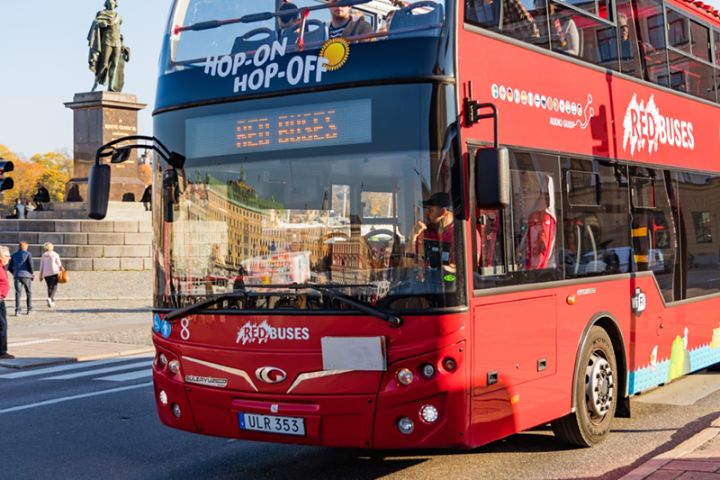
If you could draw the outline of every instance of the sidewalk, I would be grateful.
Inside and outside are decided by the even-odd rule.
[[[55,308],[49,309],[46,304],[47,292],[45,284],[33,281],[33,314],[25,315],[25,300],[23,296],[21,307],[23,314],[14,317],[15,306],[13,290],[6,301],[8,316],[8,352],[17,358],[0,361],[0,367],[17,369],[153,352],[150,333],[152,300],[149,294],[152,290],[151,272],[71,272],[70,283],[59,286]]]
[[[668,452],[660,454],[624,476],[620,480],[720,480],[720,416],[712,422],[710,427],[706,428]]]

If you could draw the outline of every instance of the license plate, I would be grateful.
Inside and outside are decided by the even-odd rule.
[[[241,429],[268,433],[272,433],[301,436],[305,436],[305,427],[303,418],[253,414],[239,412],[238,416]]]

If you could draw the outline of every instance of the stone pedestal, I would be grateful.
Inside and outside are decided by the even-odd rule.
[[[94,164],[96,151],[101,145],[124,136],[137,135],[137,122],[138,112],[147,106],[137,102],[137,97],[131,94],[101,91],[75,94],[73,101],[64,104],[74,112],[74,178],[69,181],[66,190],[66,201],[87,201],[87,179],[90,167]],[[137,157],[133,156],[126,163],[112,165],[112,178],[110,200],[117,201],[139,201],[143,193],[145,186],[138,175]]]

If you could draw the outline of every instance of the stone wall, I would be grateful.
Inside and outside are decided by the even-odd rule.
[[[151,256],[152,234],[150,221],[105,221],[83,220],[29,220],[0,220],[0,245],[8,245],[13,253],[17,249],[17,245],[21,240],[29,243],[31,252],[35,258],[35,268],[39,267],[39,259],[42,254],[44,242],[52,242],[55,246],[55,250],[61,257],[65,266],[70,270],[79,271],[148,270],[152,268]]]

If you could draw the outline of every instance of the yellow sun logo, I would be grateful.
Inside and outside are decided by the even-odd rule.
[[[347,62],[350,52],[350,47],[348,41],[343,38],[334,38],[325,42],[320,52],[320,56],[325,58],[327,60],[326,69],[328,71],[334,71],[339,69]]]

